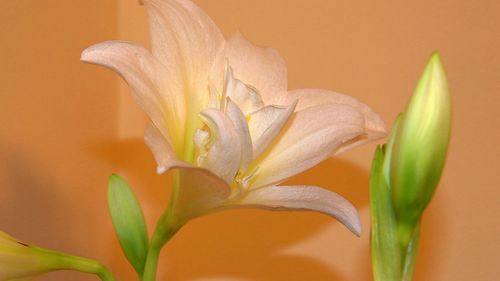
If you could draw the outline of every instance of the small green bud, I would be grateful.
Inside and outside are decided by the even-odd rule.
[[[434,53],[429,60],[405,112],[401,115],[394,138],[388,144],[390,159],[388,174],[396,216],[399,222],[411,228],[417,223],[433,195],[440,178],[444,165],[450,136],[451,122],[451,102],[444,70],[438,54]]]

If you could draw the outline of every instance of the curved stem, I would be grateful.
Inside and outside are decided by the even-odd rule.
[[[101,280],[106,281],[114,281],[116,280],[112,273],[102,264],[95,260],[66,254],[44,249],[40,248],[36,248],[41,252],[47,255],[47,260],[49,263],[53,263],[54,270],[72,270],[97,275]]]
[[[182,226],[175,223],[173,212],[180,183],[180,176],[178,172],[175,172],[173,180],[173,193],[169,205],[158,221],[150,243],[141,281],[156,281],[156,276],[160,252],[163,247]]]
[[[163,247],[173,236],[181,227],[169,227],[169,224],[164,223],[168,214],[168,210],[160,219],[156,229],[154,233],[148,250],[148,254],[146,260],[143,275],[141,281],[156,281],[156,277],[159,258],[160,252]]]
[[[144,281],[155,281],[156,279],[157,268],[159,259],[159,255],[161,251],[161,249],[163,245],[156,243],[154,237],[153,238],[150,245],[150,246],[148,250],[148,254],[146,260],[143,275],[141,280]]]

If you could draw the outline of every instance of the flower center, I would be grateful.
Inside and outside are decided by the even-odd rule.
[[[210,87],[210,100],[208,104],[208,108],[199,113],[204,124],[195,131],[193,138],[195,146],[195,157],[196,165],[208,169],[226,181],[232,188],[234,196],[251,188],[252,179],[259,171],[258,165],[259,157],[269,147],[293,112],[295,105],[286,107],[271,105],[265,106],[261,96],[255,88],[235,78],[231,67],[227,65],[224,85],[222,91],[218,91],[215,87]]]

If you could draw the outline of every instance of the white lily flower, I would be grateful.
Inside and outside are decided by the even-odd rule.
[[[238,207],[255,207],[279,210],[309,210],[321,212],[337,218],[356,234],[360,234],[360,223],[356,210],[346,199],[335,193],[316,186],[277,186],[283,181],[314,166],[333,154],[385,135],[384,124],[380,117],[367,106],[348,96],[324,90],[299,90],[287,91],[287,69],[284,61],[274,49],[256,47],[238,33],[226,41],[213,21],[195,4],[187,0],[143,0],[148,15],[153,52],[135,44],[119,41],[109,41],[92,46],[82,53],[82,61],[103,65],[117,72],[127,81],[137,101],[152,120],[152,126],[146,131],[145,140],[152,151],[158,164],[158,174],[174,168],[179,170],[178,186],[174,189],[171,216],[178,226],[190,219],[215,210]]]

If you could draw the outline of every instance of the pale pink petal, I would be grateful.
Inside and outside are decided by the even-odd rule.
[[[286,91],[288,86],[287,75],[287,68],[284,60],[275,49],[258,47],[254,45],[244,38],[240,33],[235,33],[226,43],[224,52],[220,54],[219,62],[227,59],[227,61],[234,71],[234,77],[255,88],[262,98],[265,104],[270,104],[269,102],[273,96]]]
[[[159,63],[157,59],[153,57],[149,51],[142,47],[131,43],[116,41],[109,41],[94,45],[84,50],[81,56],[81,60],[85,62],[92,63],[104,66],[113,70],[122,76],[132,89],[132,94],[137,102],[149,116],[156,127],[160,129],[162,134],[168,135],[172,138],[179,138],[175,134],[176,130],[182,132],[183,118],[184,114],[183,99],[182,95],[179,95],[179,88],[175,77],[169,74],[168,69]]]
[[[225,181],[208,170],[185,164],[174,167],[178,169],[180,174],[180,179],[181,185],[177,191],[176,198],[173,208],[174,216],[180,226],[191,219],[210,212],[215,208],[221,205],[227,200],[231,193],[230,187]]]
[[[193,84],[202,82],[206,85],[206,80],[217,53],[221,51],[223,47],[224,41],[223,35],[215,24],[206,13],[191,1],[187,0],[144,0],[144,4],[148,13],[148,18],[149,22],[153,53],[163,64],[168,65],[177,66],[178,76],[184,76],[189,89],[194,90]]]
[[[229,65],[226,70],[226,81],[224,91],[227,97],[231,98],[238,106],[245,116],[263,107],[264,104],[259,94],[253,89],[241,81],[233,77],[233,70]]]
[[[353,145],[359,145],[369,141],[381,138],[386,135],[384,120],[368,106],[349,96],[331,91],[327,90],[313,89],[301,89],[290,91],[285,95],[278,96],[274,101],[278,104],[299,100],[296,111],[300,111],[309,107],[325,104],[330,104],[347,105],[355,108],[363,114],[365,119],[365,128],[366,134],[362,135],[365,141],[359,141]],[[341,149],[351,148],[353,146],[346,146]]]
[[[152,123],[146,130],[144,139],[146,144],[152,152],[157,164],[157,173],[160,174],[164,173],[172,167],[180,163],[172,147],[172,146],[167,137],[165,137]]]
[[[215,109],[207,109],[199,114],[210,130],[209,133],[210,135],[206,150],[206,155],[200,155],[198,158],[198,165],[211,171],[223,179],[227,182],[231,182],[239,168],[241,157],[241,147],[239,135],[237,133],[233,124],[227,115],[220,111]]]
[[[252,140],[253,150],[253,158],[256,159],[271,143],[286,123],[294,111],[295,103],[287,107],[273,106],[267,106],[251,114],[248,124],[249,129]]]
[[[253,159],[252,141],[251,138],[247,122],[243,113],[239,108],[232,100],[228,98],[226,108],[226,113],[229,118],[233,124],[237,134],[238,134],[241,146],[241,154],[240,169],[245,170]]]
[[[184,108],[187,108],[185,115],[185,122],[179,124],[183,127],[181,134],[188,139],[181,139],[182,145],[191,139],[195,131],[201,124],[197,114],[209,105],[209,74],[214,65],[216,55],[222,51],[225,42],[221,32],[208,15],[191,1],[187,0],[143,0],[148,16],[153,55],[163,64],[169,67],[172,76],[180,78],[182,90],[175,94],[184,97],[185,101]]]
[[[346,199],[334,192],[315,186],[269,186],[250,191],[247,195],[235,202],[229,201],[228,205],[246,207],[255,207],[276,210],[296,210],[317,211],[334,217],[344,224],[350,231],[359,236],[361,232],[361,226],[358,214],[354,206]]]
[[[328,105],[328,104],[308,108],[294,114],[294,115],[271,148],[258,165],[258,169],[252,181],[252,187],[256,188],[281,182],[289,178],[314,166],[328,157],[335,152],[344,144],[364,133],[364,117],[359,111],[352,107],[344,105]]]
[[[209,87],[209,102],[207,106],[207,108],[213,108],[215,109],[220,108],[220,100],[219,100],[221,96],[215,86],[212,82],[209,82],[208,89]]]

